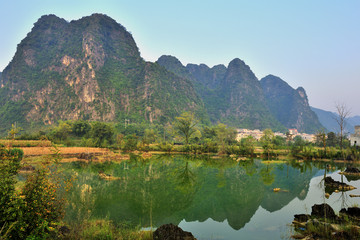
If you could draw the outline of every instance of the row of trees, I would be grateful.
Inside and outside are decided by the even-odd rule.
[[[129,151],[134,150],[157,150],[164,151],[203,152],[226,154],[236,154],[246,156],[254,156],[256,146],[263,149],[264,157],[269,158],[276,156],[275,150],[280,149],[289,149],[293,146],[294,152],[299,152],[299,149],[304,149],[304,146],[309,147],[322,147],[324,152],[323,156],[327,156],[327,148],[332,147],[340,147],[342,152],[343,147],[349,147],[349,142],[344,136],[336,134],[332,132],[326,133],[320,130],[317,134],[317,139],[315,144],[303,141],[299,136],[293,139],[277,136],[269,129],[264,130],[264,136],[258,141],[251,137],[243,139],[239,142],[235,140],[237,135],[236,129],[221,123],[211,126],[202,126],[192,113],[188,112],[184,112],[171,123],[169,123],[164,126],[157,125],[131,124],[127,123],[126,125],[97,122],[90,122],[81,120],[73,121],[61,121],[47,133],[38,133],[35,137],[34,135],[22,134],[19,138],[23,139],[40,138],[42,134],[54,142],[71,146],[75,145],[89,147],[112,147]],[[14,137],[18,133],[18,129],[14,127],[9,133]]]

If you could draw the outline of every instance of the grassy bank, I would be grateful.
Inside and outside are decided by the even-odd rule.
[[[139,229],[130,228],[125,224],[115,225],[112,221],[105,219],[101,219],[99,220],[91,220],[85,221],[81,223],[73,225],[70,227],[62,226],[54,233],[54,237],[58,239],[71,240],[90,239],[88,240],[97,239],[106,239],[110,240],[114,239],[121,240],[152,240],[152,231],[142,231]]]

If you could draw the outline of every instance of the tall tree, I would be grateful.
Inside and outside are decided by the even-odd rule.
[[[275,136],[274,135],[273,131],[270,129],[266,129],[263,131],[263,135],[260,140],[261,143],[264,151],[264,154],[267,154],[268,159],[270,159],[270,154],[274,148],[274,146],[273,141]]]
[[[12,123],[12,127],[11,129],[8,133],[9,137],[14,140],[16,136],[16,134],[18,134],[22,129],[21,127],[17,127],[16,125],[16,121],[13,125]]]
[[[236,137],[237,134],[236,129],[229,127],[227,125],[220,123],[219,122],[215,129],[216,136],[216,140],[218,141],[220,147],[219,150],[220,153],[224,153],[226,148],[226,145],[231,143],[235,141]]]
[[[338,144],[338,140],[335,133],[333,132],[329,132],[328,134],[327,132],[326,142],[328,146],[334,147]]]
[[[72,132],[72,128],[70,123],[67,121],[59,121],[59,123],[57,127],[53,130],[53,134],[54,138],[59,140],[61,141],[65,141],[70,133]]]
[[[114,132],[113,126],[111,124],[100,122],[94,122],[93,124],[92,122],[91,136],[94,140],[96,146],[99,147],[103,147],[106,140],[107,145],[108,144],[112,144]]]
[[[183,136],[185,140],[185,144],[188,144],[190,139],[192,136],[197,130],[196,125],[197,127],[198,122],[195,118],[194,114],[189,112],[183,112],[180,117],[176,117],[176,120],[174,124],[175,128],[179,134]]]
[[[323,146],[325,154],[326,156],[326,134],[324,130],[325,129],[321,129],[316,132],[316,142],[318,145],[319,146]]]

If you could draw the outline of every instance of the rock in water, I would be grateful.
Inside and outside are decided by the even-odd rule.
[[[348,184],[333,180],[331,177],[326,177],[325,180],[325,184],[326,188],[335,189],[344,191],[356,189],[354,186],[348,185]],[[328,192],[327,190],[326,192]]]
[[[360,174],[360,170],[358,168],[352,167],[347,167],[345,171],[343,172],[346,173],[353,173]]]
[[[313,217],[328,218],[326,219],[336,220],[337,218],[333,209],[328,204],[324,203],[325,204],[316,204],[312,206],[312,210],[311,215]]]
[[[171,224],[165,224],[159,227],[153,234],[153,240],[196,240],[193,235],[189,232],[184,231],[179,227],[170,223]]]

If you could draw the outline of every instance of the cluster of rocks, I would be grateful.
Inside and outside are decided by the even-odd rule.
[[[360,239],[360,208],[356,207],[350,207],[347,209],[341,209],[339,216],[335,214],[334,210],[327,204],[321,204],[312,206],[312,210],[311,215],[307,214],[300,214],[294,215],[294,219],[293,223],[295,230],[298,234],[293,236],[294,239],[328,239],[329,237],[332,239]]]

